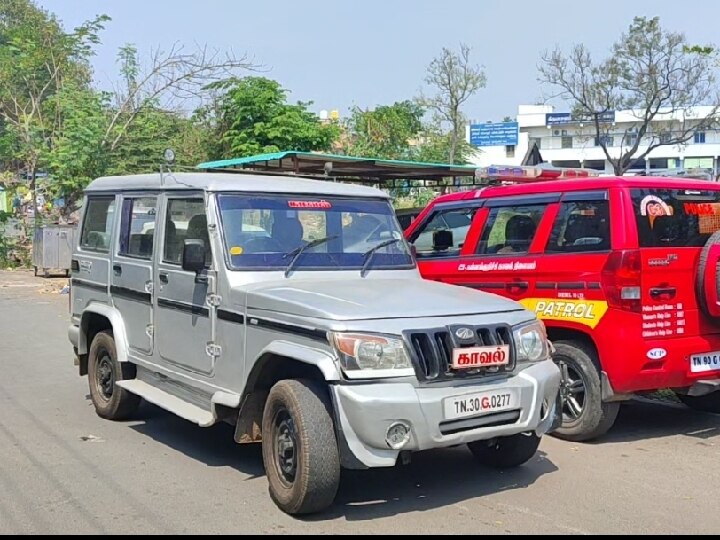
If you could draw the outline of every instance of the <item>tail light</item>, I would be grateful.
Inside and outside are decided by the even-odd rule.
[[[625,250],[612,252],[602,272],[602,284],[608,303],[609,307],[637,313],[641,312],[641,256],[639,250]]]

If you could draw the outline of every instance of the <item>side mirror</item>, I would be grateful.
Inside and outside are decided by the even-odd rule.
[[[452,230],[438,230],[433,233],[433,251],[444,251],[454,246],[454,238]]]
[[[202,240],[192,239],[194,240],[185,240],[184,243],[182,257],[182,266],[183,270],[197,274],[198,274],[204,270],[206,265],[206,251],[205,242]]]

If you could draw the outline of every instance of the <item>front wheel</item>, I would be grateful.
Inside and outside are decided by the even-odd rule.
[[[531,459],[536,453],[540,444],[541,438],[533,433],[523,433],[507,437],[502,437],[490,440],[468,443],[468,447],[474,456],[481,464],[500,469],[513,468],[522,465]]]
[[[603,403],[602,398],[602,386],[599,366],[594,353],[577,341],[558,341],[553,343],[556,350],[553,359],[560,369],[562,376],[560,391],[563,403],[562,424],[552,435],[570,441],[587,441],[605,434],[613,425],[619,412],[620,403]]]
[[[265,471],[268,479],[270,496],[280,509],[289,514],[307,514],[322,511],[333,503],[339,486],[340,474],[340,462],[330,404],[324,387],[314,381],[284,380],[274,385],[269,394],[264,410],[262,426],[262,451]]]
[[[713,393],[701,396],[691,396],[679,394],[676,394],[680,401],[690,408],[699,411],[720,414],[720,391],[718,391]]]
[[[135,364],[117,362],[116,347],[112,332],[106,331],[97,333],[92,342],[88,357],[88,373],[90,396],[97,413],[102,418],[112,420],[126,420],[135,412],[141,402],[140,397],[115,385],[120,381],[135,378]]]

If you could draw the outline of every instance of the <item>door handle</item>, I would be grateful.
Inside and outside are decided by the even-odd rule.
[[[159,280],[163,283],[167,284],[169,281],[169,276],[167,273],[163,272],[162,271],[159,275]]]
[[[122,267],[119,265],[114,265],[113,267],[113,271],[116,276],[118,276],[122,275]]]
[[[515,282],[507,283],[506,288],[508,290],[513,290],[515,289],[523,291],[527,290],[529,287],[529,283],[525,281],[519,281]]]
[[[650,289],[650,294],[652,298],[656,299],[661,297],[666,296],[670,298],[674,298],[678,290],[674,287],[656,287]]]

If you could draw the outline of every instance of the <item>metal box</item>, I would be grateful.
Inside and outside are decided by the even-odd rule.
[[[69,276],[76,232],[76,227],[69,225],[49,225],[37,228],[34,233],[32,265],[33,264],[36,276],[41,271],[44,276],[48,276],[50,270],[64,271]]]

